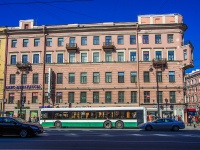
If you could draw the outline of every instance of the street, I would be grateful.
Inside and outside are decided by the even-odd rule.
[[[108,130],[102,129],[55,129],[47,128],[44,133],[36,137],[22,138],[15,136],[2,136],[0,142],[0,149],[45,149],[53,149],[58,150],[56,149],[75,150],[98,150],[105,149],[103,150],[112,149],[124,150],[139,149],[154,149],[152,150],[159,149],[157,150],[164,149],[185,150],[200,149],[200,130],[196,130],[190,129],[180,130],[179,132],[165,131],[152,131],[148,132],[146,131],[142,131],[138,129],[126,129],[120,130],[112,129]]]

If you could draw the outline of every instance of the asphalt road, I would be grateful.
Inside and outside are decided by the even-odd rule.
[[[168,149],[179,150],[187,150],[200,149],[200,130],[180,130],[179,132],[165,131],[150,131],[150,132],[138,130],[130,129],[131,130],[126,129],[120,130],[112,129],[108,130],[102,129],[45,129],[44,133],[36,137],[22,138],[15,136],[4,136],[0,137],[0,149],[37,149],[48,150],[52,149],[57,150],[61,149],[70,150],[130,150],[135,149],[140,150],[138,149],[147,150],[163,150]]]

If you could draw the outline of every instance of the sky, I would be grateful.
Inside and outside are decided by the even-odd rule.
[[[185,33],[184,38],[186,40],[190,40],[194,47],[194,68],[186,70],[187,73],[200,68],[200,56],[199,52],[200,46],[200,42],[199,38],[200,34],[199,28],[200,22],[200,0],[0,0],[0,26],[9,26],[7,27],[19,26],[19,20],[34,19],[35,25],[47,25],[70,24],[95,23],[108,22],[137,22],[137,15],[156,14],[166,14],[177,13],[183,15],[183,22],[189,27]]]

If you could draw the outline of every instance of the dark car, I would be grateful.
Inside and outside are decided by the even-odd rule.
[[[0,135],[18,135],[23,138],[29,136],[36,136],[38,134],[43,133],[43,128],[40,124],[34,123],[30,123],[20,118],[10,117],[0,117]]]
[[[154,130],[169,130],[178,131],[180,129],[184,129],[185,127],[185,126],[184,122],[180,121],[172,120],[174,119],[164,118],[160,118],[162,119],[158,119],[152,122],[150,122],[144,123],[139,125],[139,128],[147,131]]]

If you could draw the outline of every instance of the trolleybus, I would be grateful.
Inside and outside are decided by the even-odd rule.
[[[41,113],[40,124],[44,127],[54,127],[58,128],[65,127],[89,127],[104,128],[108,129],[112,128],[116,128],[120,129],[125,128],[131,128],[138,127],[139,124],[146,122],[146,109],[143,107],[89,107],[85,108],[43,108],[41,109]]]

